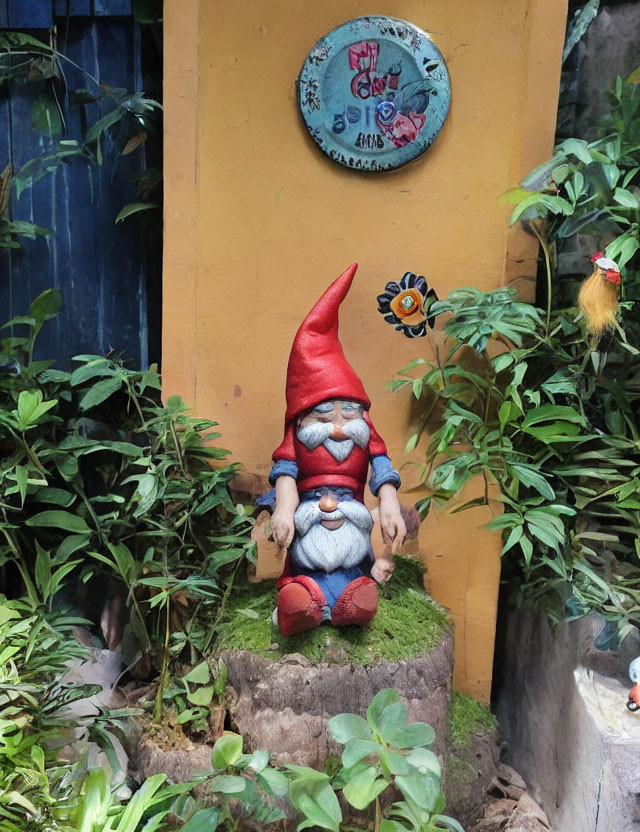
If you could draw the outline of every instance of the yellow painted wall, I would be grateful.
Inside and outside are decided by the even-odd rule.
[[[249,471],[267,475],[272,451],[281,439],[286,364],[292,339],[302,318],[327,285],[354,260],[361,266],[341,315],[341,336],[346,354],[362,378],[373,404],[371,414],[397,466],[407,460],[403,450],[409,427],[409,396],[388,393],[384,383],[412,358],[430,351],[430,339],[409,340],[394,332],[376,310],[375,298],[387,282],[410,270],[424,274],[442,297],[453,287],[471,284],[487,290],[514,279],[523,287],[535,271],[535,246],[519,231],[506,230],[507,211],[495,199],[552,150],[567,0],[392,0],[365,5],[358,0],[236,0],[222,4],[211,0],[165,0],[165,226],[163,374],[166,394],[181,393],[199,414],[219,420],[226,445]],[[328,161],[307,135],[296,107],[295,80],[307,53],[319,37],[344,21],[363,14],[387,14],[403,18],[430,32],[447,61],[452,83],[452,106],[442,133],[424,157],[400,171],[362,176]],[[436,599],[452,609],[456,625],[456,686],[486,701],[489,694],[499,567],[499,539],[477,528],[489,518],[488,510],[479,509],[452,516],[434,512],[423,526],[420,544],[429,568],[429,588]]]

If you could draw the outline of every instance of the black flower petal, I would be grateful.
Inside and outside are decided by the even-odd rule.
[[[384,317],[385,321],[393,325],[397,331],[402,332],[407,338],[412,338],[425,336],[427,325],[433,329],[435,322],[435,316],[429,315],[427,310],[425,319],[417,324],[404,323],[392,310],[391,303],[400,293],[405,292],[409,289],[416,289],[422,296],[424,309],[425,302],[431,298],[431,304],[438,299],[436,292],[429,287],[424,276],[410,272],[406,272],[399,281],[391,281],[386,284],[384,292],[377,296],[378,310]]]

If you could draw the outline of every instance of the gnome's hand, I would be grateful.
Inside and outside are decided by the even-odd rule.
[[[293,514],[284,510],[280,511],[276,508],[271,519],[272,532],[274,541],[283,549],[288,548],[292,542],[295,530]]]
[[[377,558],[371,569],[370,575],[378,584],[386,584],[392,575],[395,567],[395,565],[392,559],[383,558]]]
[[[288,476],[279,476],[276,482],[276,496],[275,509],[271,519],[271,523],[274,541],[283,549],[288,548],[292,542],[295,531],[294,517],[295,511],[299,504],[299,497],[295,478]]]
[[[381,528],[384,543],[393,543],[394,553],[398,551],[406,537],[407,531],[405,522],[403,518],[395,487],[391,483],[386,483],[380,487],[378,494],[379,500],[379,509]]]

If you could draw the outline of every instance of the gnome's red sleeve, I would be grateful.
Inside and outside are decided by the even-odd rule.
[[[285,426],[285,431],[283,440],[276,450],[275,450],[271,458],[275,461],[280,460],[287,460],[295,463],[295,453],[294,442],[295,432],[293,422],[288,422]]]
[[[372,457],[380,455],[387,455],[387,451],[386,444],[377,432],[370,419],[369,413],[365,411],[363,417],[368,426],[370,431],[369,450],[370,456]]]

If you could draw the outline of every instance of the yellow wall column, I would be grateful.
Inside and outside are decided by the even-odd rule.
[[[250,472],[267,475],[272,451],[281,440],[286,366],[292,339],[304,315],[330,282],[355,260],[361,267],[341,314],[341,337],[347,357],[361,377],[373,403],[372,417],[397,466],[408,460],[403,450],[409,431],[409,396],[389,393],[384,383],[412,358],[430,355],[431,338],[410,341],[394,331],[377,312],[375,298],[387,282],[410,270],[425,275],[441,297],[456,286],[473,285],[486,290],[511,281],[524,286],[535,273],[536,246],[521,233],[506,230],[507,213],[496,198],[552,150],[567,0],[388,0],[384,7],[363,7],[359,0],[238,0],[223,5],[209,0],[165,0],[165,231],[163,372],[166,395],[181,393],[199,414],[219,420],[226,445]],[[422,159],[393,173],[359,174],[329,161],[308,137],[297,108],[295,81],[306,55],[317,39],[338,25],[363,13],[399,16],[430,32],[447,62],[452,82],[452,107],[440,137]],[[452,516],[433,512],[420,533],[433,596],[452,610],[456,624],[456,685],[485,701],[489,695],[499,568],[500,538],[478,528],[492,515],[480,508]]]

